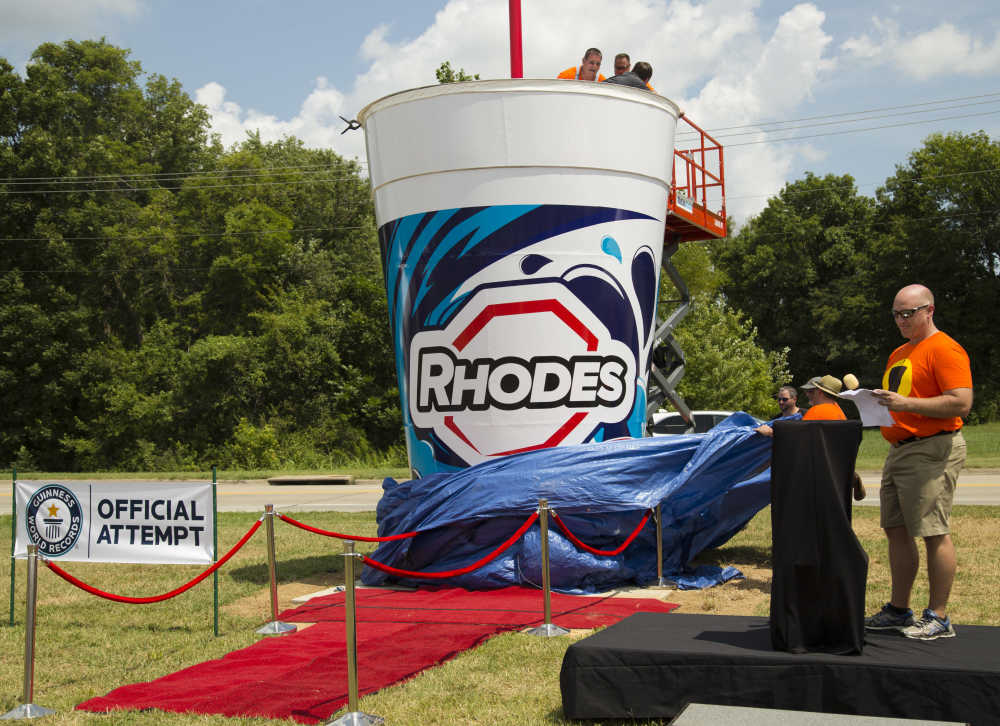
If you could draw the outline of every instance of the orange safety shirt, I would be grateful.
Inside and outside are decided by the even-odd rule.
[[[803,416],[803,420],[846,420],[846,417],[841,408],[835,403],[823,403],[810,407]]]
[[[562,79],[579,80],[578,73],[578,67],[570,67],[559,73],[557,78]],[[599,73],[597,76],[597,81],[602,82],[606,80],[605,76]]]
[[[907,397],[926,398],[939,396],[945,391],[960,388],[972,388],[971,368],[968,354],[957,342],[945,333],[938,331],[931,336],[915,344],[909,342],[899,347],[889,356],[881,387]],[[891,443],[915,436],[923,438],[944,431],[957,431],[964,425],[960,417],[934,418],[910,412],[890,411],[895,423],[892,427],[881,427],[882,436]]]

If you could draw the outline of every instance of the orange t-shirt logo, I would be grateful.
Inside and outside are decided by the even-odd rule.
[[[883,389],[897,393],[902,396],[909,397],[912,389],[912,375],[913,371],[911,359],[905,358],[898,361],[894,362],[892,366],[885,371],[882,384]]]

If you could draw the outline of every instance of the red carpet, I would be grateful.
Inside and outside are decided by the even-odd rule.
[[[163,711],[290,718],[306,723],[324,721],[347,703],[347,689],[343,593],[307,601],[305,605],[279,614],[281,621],[318,623],[302,632],[267,639],[246,648],[147,683],[128,685],[78,705],[76,709],[100,712],[116,709],[159,709]],[[512,587],[499,590],[473,592],[452,588],[431,589],[409,592],[367,589],[357,590],[357,628],[359,691],[362,696],[411,677],[423,670],[445,661],[495,634],[541,623],[543,602],[540,591]],[[614,623],[636,612],[668,612],[678,606],[653,599],[582,597],[552,594],[553,623],[569,628],[590,628]]]

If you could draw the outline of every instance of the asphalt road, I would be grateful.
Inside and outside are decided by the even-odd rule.
[[[374,511],[382,493],[381,480],[358,480],[353,484],[321,484],[269,485],[265,479],[234,482],[220,482],[218,486],[218,506],[220,511],[263,512],[265,504],[274,504],[278,510],[290,513],[297,511]],[[969,504],[1000,505],[1000,470],[968,470],[961,473],[955,499],[955,504]],[[873,472],[861,472],[868,496],[859,505],[877,507],[880,473]],[[11,487],[0,490],[0,514],[11,514]]]

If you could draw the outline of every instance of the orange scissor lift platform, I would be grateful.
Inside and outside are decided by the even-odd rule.
[[[668,195],[662,267],[680,295],[679,299],[661,301],[678,305],[667,316],[658,311],[658,324],[654,335],[652,360],[647,391],[647,422],[652,423],[653,415],[667,399],[684,420],[688,431],[695,430],[694,415],[676,389],[685,369],[684,354],[672,333],[691,308],[691,300],[687,287],[671,259],[680,243],[725,238],[728,230],[725,202],[725,182],[723,148],[721,144],[681,113],[680,117],[691,129],[677,133],[684,147],[674,149],[672,180]]]
[[[693,130],[685,132],[679,129],[677,134],[685,140],[692,138],[692,142],[684,145],[688,148],[675,148],[672,179],[668,196],[665,243],[694,241],[727,237],[727,228],[723,148],[721,144],[681,113],[679,120],[683,121]]]

